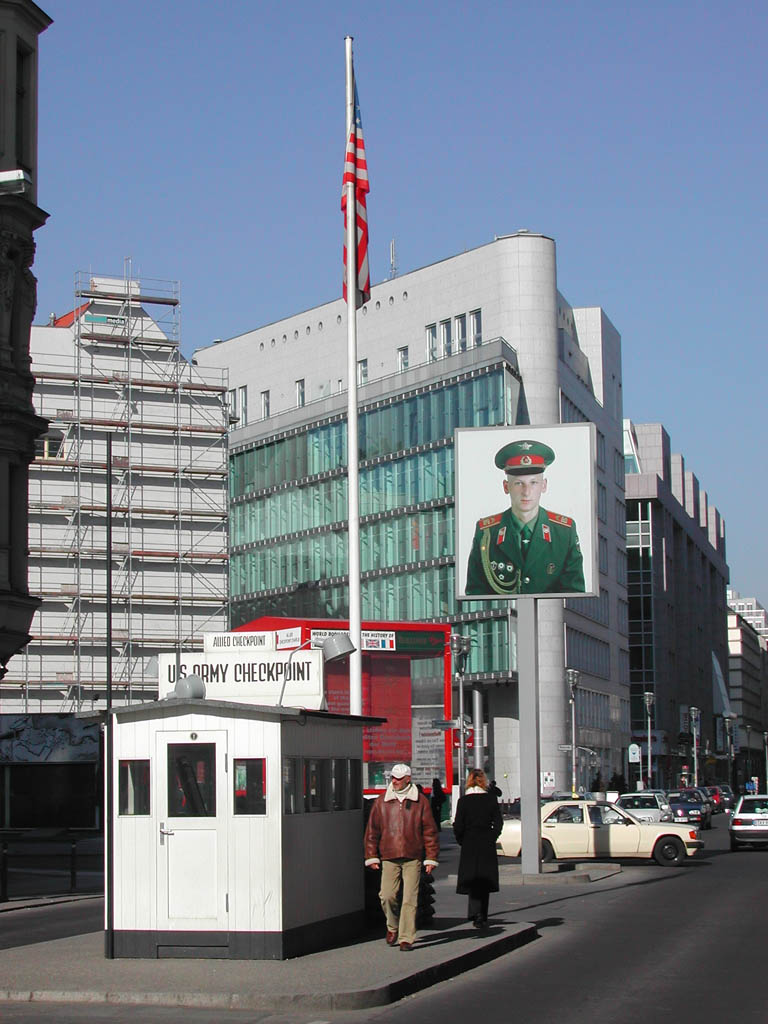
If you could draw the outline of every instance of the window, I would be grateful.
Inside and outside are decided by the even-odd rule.
[[[228,409],[230,426],[236,424],[239,418],[238,411],[238,394],[237,389],[232,389],[227,392],[227,405]]]
[[[467,348],[466,319],[466,314],[461,314],[455,318],[455,331],[457,351],[461,352],[465,352]]]
[[[247,402],[247,386],[241,386],[239,389],[239,399],[241,426],[247,425],[248,419],[247,411],[248,407]]]
[[[270,390],[261,391],[261,419],[267,419],[270,415]]]
[[[167,749],[168,811],[169,817],[216,817],[216,784],[215,743],[185,743],[179,744],[169,743]]]
[[[29,150],[30,137],[31,93],[31,52],[26,50],[21,47],[17,47],[16,58],[16,97],[15,112],[16,116],[15,131],[16,164],[20,169],[31,170],[31,154]]]
[[[409,361],[409,353],[408,346],[405,346],[398,348],[397,353],[398,371],[401,372],[408,369]]]
[[[58,458],[63,457],[64,451],[64,436],[56,432],[50,432],[35,440],[35,458]]]
[[[235,815],[266,815],[266,758],[254,758],[252,759],[235,759],[233,763],[234,811]]]
[[[452,352],[452,324],[450,320],[441,321],[440,327],[441,345],[441,353],[443,357],[451,356]]]
[[[301,409],[305,404],[305,379],[300,379],[295,382],[296,396],[296,406]]]
[[[479,347],[482,343],[482,317],[481,310],[470,311],[470,321],[471,341],[472,347]]]
[[[368,363],[367,359],[360,359],[357,364],[357,380],[358,386],[365,384],[368,380]]]
[[[604,523],[607,521],[607,490],[605,486],[598,482],[597,485],[597,511],[599,520]]]
[[[437,328],[436,324],[426,326],[425,330],[426,334],[427,360],[431,362],[436,361],[438,357],[437,352]]]
[[[146,760],[119,760],[118,785],[118,814],[123,815],[150,815],[150,761]]]
[[[305,809],[310,812],[327,811],[331,808],[330,797],[330,759],[318,759],[312,758],[304,761],[304,793]]]
[[[598,429],[597,434],[597,464],[599,468],[604,469],[606,468],[606,444],[605,437]]]

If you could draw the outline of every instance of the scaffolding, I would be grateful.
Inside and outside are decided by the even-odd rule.
[[[107,434],[112,436],[111,496],[112,506],[112,683],[115,702],[152,699],[157,691],[156,655],[162,651],[201,648],[203,633],[228,628],[226,371],[197,368],[180,354],[180,292],[177,282],[134,279],[128,262],[122,278],[76,274],[74,311],[31,333],[36,410],[51,422],[30,470],[30,591],[44,598],[32,626],[33,638],[25,652],[12,660],[0,690],[1,710],[63,711],[103,706],[107,684]]]

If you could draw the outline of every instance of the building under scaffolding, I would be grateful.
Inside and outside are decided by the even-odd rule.
[[[32,640],[25,652],[13,658],[0,687],[0,712],[70,711],[103,706],[107,686],[109,629],[114,702],[122,703],[156,696],[158,652],[201,647],[203,633],[227,629],[227,584],[226,371],[198,368],[180,354],[179,292],[176,283],[132,279],[128,273],[123,279],[77,275],[74,311],[31,331],[36,411],[51,422],[30,468],[29,589],[44,600],[32,623]],[[111,476],[111,580],[108,575],[107,541],[108,481]],[[111,475],[107,464],[107,435],[112,437]],[[111,585],[111,618],[108,623],[107,594]]]

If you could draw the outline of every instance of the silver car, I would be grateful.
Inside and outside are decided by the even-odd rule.
[[[639,792],[622,794],[615,803],[619,806],[628,811],[637,819],[644,822],[668,822],[673,820],[673,815],[665,796],[658,792],[641,791]]]
[[[745,845],[753,845],[768,846],[768,795],[748,795],[739,798],[728,825],[731,851],[735,851]]]

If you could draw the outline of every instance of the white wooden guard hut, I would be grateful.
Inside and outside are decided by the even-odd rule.
[[[113,859],[111,870],[112,904],[107,913],[107,936],[117,957],[204,957],[250,959],[286,959],[354,937],[362,929],[364,908],[362,783],[361,778],[363,726],[382,721],[321,711],[172,696],[156,702],[112,709]]]

